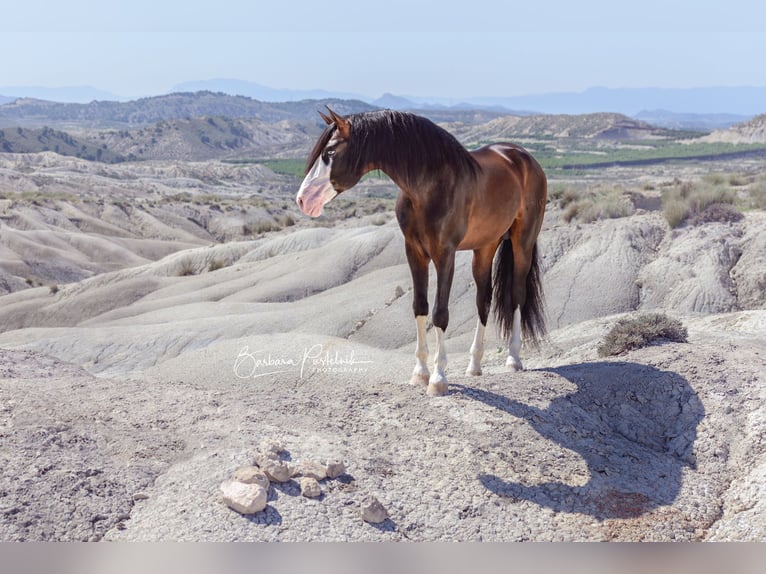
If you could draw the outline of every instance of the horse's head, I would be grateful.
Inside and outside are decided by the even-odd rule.
[[[306,174],[295,200],[302,212],[312,217],[316,217],[320,215],[325,204],[342,192],[354,186],[363,175],[362,170],[355,167],[348,154],[352,129],[351,123],[346,118],[335,113],[328,106],[329,116],[319,112],[327,125],[326,129],[315,145],[307,163]]]

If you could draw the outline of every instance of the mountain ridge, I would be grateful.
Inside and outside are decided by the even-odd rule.
[[[376,98],[361,94],[319,89],[285,89],[273,88],[249,81],[233,79],[213,79],[184,82],[173,87],[168,95],[193,91],[219,92],[234,96],[240,95],[267,102],[296,102],[308,99],[338,99],[362,101],[369,105],[413,109],[450,108],[492,109],[518,113],[577,114],[603,112],[612,112],[635,116],[645,110],[665,110],[672,113],[711,114],[731,114],[750,117],[765,112],[766,86],[715,86],[684,88],[660,88],[656,87],[624,88],[591,87],[581,91],[563,91],[511,96],[483,96],[465,97],[417,96],[387,92]],[[67,103],[89,103],[93,101],[112,100],[124,101],[134,99],[116,95],[89,86],[52,88],[24,87],[0,87],[0,104],[20,98],[50,99]]]

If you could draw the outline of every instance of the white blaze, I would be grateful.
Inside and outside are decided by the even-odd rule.
[[[302,212],[312,217],[316,217],[320,215],[325,204],[334,198],[338,194],[332,185],[330,178],[332,163],[332,159],[326,164],[320,156],[316,161],[309,172],[304,179],[300,187],[296,197],[296,201]]]

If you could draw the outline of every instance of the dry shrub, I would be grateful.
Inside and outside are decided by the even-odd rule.
[[[749,186],[747,191],[750,198],[751,206],[756,209],[766,210],[766,177],[762,177],[758,179]]]
[[[710,207],[716,205],[730,205],[732,210],[736,210],[733,206],[737,197],[735,192],[731,188],[722,186],[719,181],[723,182],[723,176],[713,174],[696,183],[684,182],[663,193],[662,203],[664,216],[671,228],[676,228],[684,223],[699,224],[711,221],[719,221],[716,216],[724,217],[724,208],[717,207],[711,211],[708,219],[700,215]],[[725,221],[731,220],[732,215],[727,215]]]
[[[176,270],[176,276],[189,276],[195,274],[195,268],[193,263],[191,259],[187,258],[180,261],[178,268]]]
[[[590,193],[586,196],[581,196],[576,200],[569,202],[561,217],[568,223],[575,219],[583,223],[588,223],[603,219],[608,219],[626,217],[634,213],[634,206],[629,197],[623,194],[618,189],[602,193]]]
[[[386,224],[388,220],[388,218],[385,214],[381,213],[380,213],[373,215],[370,220],[370,223],[373,225],[380,226]]]
[[[602,357],[618,355],[634,349],[645,347],[659,342],[687,342],[687,330],[680,321],[669,317],[662,313],[646,313],[634,318],[628,318],[619,320],[605,337],[598,349],[598,354]]]
[[[208,271],[211,272],[218,270],[224,267],[225,267],[224,261],[220,259],[216,258],[216,259],[211,260],[208,265]]]
[[[708,206],[688,220],[691,225],[699,225],[712,222],[733,223],[737,222],[743,219],[744,215],[731,204],[723,203],[715,203]]]
[[[244,224],[242,228],[242,234],[245,236],[255,235],[271,231],[275,231],[281,229],[278,223],[272,219],[260,219],[254,222]]]
[[[689,208],[686,202],[681,199],[675,198],[670,198],[666,200],[663,197],[663,213],[666,220],[671,228],[675,228],[681,225],[687,217]]]

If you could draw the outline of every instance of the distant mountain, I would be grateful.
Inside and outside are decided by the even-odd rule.
[[[221,93],[236,96],[243,96],[267,102],[292,102],[304,100],[342,99],[359,100],[365,101],[366,99],[358,94],[338,92],[331,92],[323,90],[308,90],[276,89],[252,82],[234,79],[213,79],[208,80],[184,82],[173,87],[170,93],[187,92],[196,92],[205,91]]]
[[[98,100],[110,100],[117,101],[126,99],[109,92],[104,91],[88,86],[70,86],[54,88],[29,86],[25,87],[14,86],[16,87],[0,87],[0,104],[20,98],[29,98],[46,100],[67,103],[86,103]],[[2,100],[7,97],[6,101]]]
[[[0,152],[9,153],[34,153],[46,151],[54,152],[61,155],[77,157],[93,161],[113,162],[120,161],[124,159],[105,146],[83,138],[76,138],[65,132],[48,128],[38,128],[28,129],[17,127],[0,129]]]
[[[0,153],[36,153],[50,151],[61,155],[108,163],[139,160],[164,160],[197,161],[235,157],[275,157],[284,151],[305,154],[321,131],[321,127],[293,122],[265,123],[258,120],[208,117],[160,121],[150,126],[131,130],[78,130],[77,136],[50,128],[27,128],[17,127],[0,129]]]
[[[317,90],[278,90],[254,83],[237,80],[209,80],[200,82],[189,82],[176,86],[173,90],[180,91],[210,90],[235,95],[244,95],[265,101],[291,101],[332,98],[361,100],[378,107],[395,109],[424,110],[444,109],[453,110],[480,109],[518,115],[531,115],[535,113],[558,114],[578,114],[610,112],[634,116],[645,110],[665,110],[672,113],[691,114],[729,114],[749,117],[766,112],[766,87],[710,87],[681,89],[671,88],[615,88],[593,87],[580,92],[556,92],[512,97],[494,96],[459,98],[448,98],[437,96],[417,96],[387,93],[376,99],[366,98],[357,94],[339,93]]]
[[[194,93],[177,93],[125,102],[99,101],[86,104],[62,103],[31,99],[20,99],[0,107],[0,127],[20,125],[31,127],[66,125],[76,122],[83,127],[102,127],[125,128],[152,124],[164,120],[212,116],[225,116],[231,118],[255,118],[269,123],[284,120],[308,120],[314,122],[322,122],[316,111],[329,104],[339,113],[345,114],[375,109],[370,105],[361,101],[331,99],[294,102],[268,103],[241,96],[231,96],[219,93],[199,92]]]
[[[662,110],[665,117],[658,120],[664,125],[688,129],[713,129],[731,121],[726,116],[751,117],[766,112],[766,87],[712,87],[677,89],[673,88],[615,88],[593,87],[580,92],[558,92],[509,97],[495,96],[452,98],[386,93],[377,99],[364,97],[358,94],[320,90],[277,89],[252,82],[234,79],[213,79],[177,84],[167,97],[183,94],[203,92],[255,99],[262,103],[295,103],[307,100],[351,100],[382,108],[415,110],[456,111],[477,110],[518,115],[547,114],[579,114],[609,112],[635,116],[647,110]],[[119,102],[126,99],[107,92],[86,86],[54,88],[26,87],[0,87],[0,105],[17,98],[32,99],[63,103]],[[711,116],[704,118],[671,118],[666,114],[688,114]],[[150,100],[154,98],[144,98],[136,101]]]
[[[564,92],[512,97],[470,98],[470,103],[486,105],[499,105],[512,109],[527,109],[543,113],[576,114],[603,112],[613,112],[633,116],[646,109],[660,109],[680,113],[709,114],[719,113],[752,116],[766,111],[766,87],[714,87],[681,89],[665,88],[610,88],[594,87],[581,92]]]
[[[396,95],[389,93],[385,93],[380,97],[371,102],[371,103],[381,108],[387,109],[398,110],[414,109],[419,106],[414,101],[405,97]]]
[[[672,112],[665,110],[653,110],[649,111],[642,111],[634,116],[638,120],[646,122],[656,126],[672,129],[677,129],[707,132],[718,129],[724,129],[741,122],[747,121],[751,116],[747,115],[725,114],[703,114],[681,113]]]

